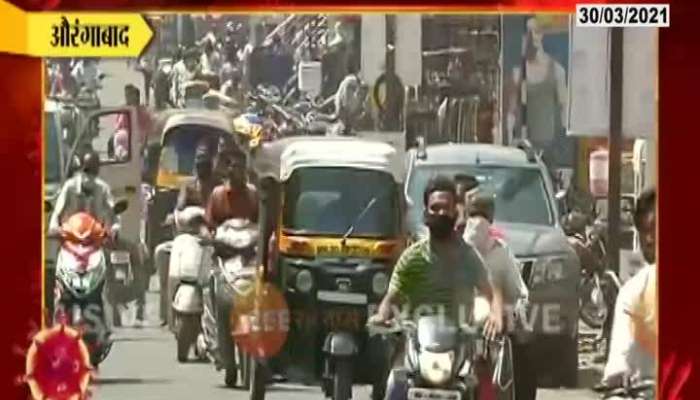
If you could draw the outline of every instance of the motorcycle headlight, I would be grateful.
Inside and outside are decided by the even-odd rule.
[[[440,385],[446,383],[452,376],[453,367],[455,358],[455,352],[453,351],[438,353],[434,353],[426,351],[422,351],[419,355],[419,365],[421,376],[430,383],[436,385]]]
[[[566,260],[564,256],[556,256],[552,257],[543,257],[536,260],[533,264],[530,279],[530,285],[533,286],[545,283],[550,283],[562,280],[564,277],[565,266]]]
[[[296,275],[296,281],[295,285],[298,290],[303,293],[309,292],[313,287],[313,276],[309,270],[300,270]]]
[[[372,290],[375,295],[383,295],[387,291],[389,283],[389,279],[387,275],[382,272],[378,272],[373,276],[372,281]]]

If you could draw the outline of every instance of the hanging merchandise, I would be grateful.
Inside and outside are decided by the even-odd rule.
[[[608,169],[609,159],[608,150],[604,149],[599,149],[590,153],[589,166],[589,181],[591,194],[595,197],[607,197],[608,191]]]
[[[320,95],[322,86],[322,63],[317,61],[303,61],[299,63],[298,76],[298,86],[299,90],[310,95],[310,98],[314,98],[319,95]]]

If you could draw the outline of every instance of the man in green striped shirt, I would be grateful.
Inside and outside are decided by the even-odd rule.
[[[381,303],[376,314],[369,321],[373,324],[385,324],[394,317],[394,307],[407,305],[413,315],[433,312],[446,312],[448,317],[459,323],[469,323],[476,290],[491,302],[491,312],[484,328],[487,336],[493,337],[502,330],[502,296],[499,289],[492,287],[487,270],[476,250],[466,243],[454,229],[457,216],[457,195],[454,182],[447,177],[439,176],[431,180],[424,191],[425,223],[430,231],[429,237],[414,244],[404,251],[394,269],[387,294]]]

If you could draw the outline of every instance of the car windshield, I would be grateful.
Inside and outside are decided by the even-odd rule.
[[[377,171],[346,168],[324,167],[303,168],[294,172],[285,186],[284,197],[283,228],[290,233],[300,235],[324,235],[343,236],[354,223],[351,237],[392,237],[398,234],[400,213],[395,182],[390,174]]]
[[[554,221],[553,214],[543,177],[538,169],[530,168],[491,166],[448,165],[450,166],[425,166],[416,168],[409,181],[408,194],[414,205],[409,212],[409,222],[413,228],[422,225],[423,203],[423,191],[431,178],[438,175],[453,177],[458,174],[465,174],[473,176],[478,180],[480,192],[495,195],[495,220],[508,223],[522,223],[542,225],[552,225]]]
[[[45,177],[45,183],[56,183],[60,181],[61,160],[59,142],[60,138],[59,136],[60,132],[57,123],[56,115],[52,113],[45,113]]]
[[[228,134],[224,131],[210,127],[194,125],[185,125],[172,129],[167,134],[163,146],[160,163],[160,168],[179,175],[193,175],[195,154],[197,148],[200,144],[205,143],[211,151],[216,151],[219,137]]]

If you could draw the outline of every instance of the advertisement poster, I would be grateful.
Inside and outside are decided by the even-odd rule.
[[[569,15],[552,14],[504,15],[503,20],[503,113],[504,117],[502,121],[504,136],[511,142],[518,139],[528,139],[538,150],[543,152],[544,160],[553,168],[572,168],[575,161],[575,141],[567,137],[565,133],[568,95],[569,41]]]

